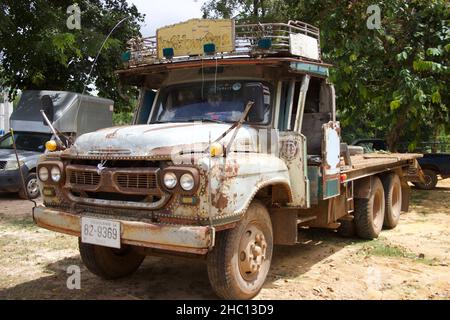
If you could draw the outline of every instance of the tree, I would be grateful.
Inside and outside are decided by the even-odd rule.
[[[368,18],[367,9],[374,2],[370,0],[348,1],[320,0],[273,0],[268,2],[264,20],[270,18],[275,21],[301,20],[321,27],[321,40],[324,60],[335,65],[331,72],[331,79],[336,85],[338,113],[343,126],[346,140],[350,141],[357,137],[386,137],[393,151],[400,140],[409,140],[411,150],[419,140],[434,140],[441,131],[450,132],[448,81],[449,77],[450,31],[448,24],[449,14],[448,5],[445,0],[414,0],[410,1],[392,0],[380,3],[382,18],[380,29],[368,30],[366,23]],[[224,0],[210,0],[204,6],[204,14],[220,16]],[[249,10],[245,9],[248,1],[232,1],[234,10],[239,10],[243,17],[248,17]],[[223,16],[229,13],[225,10]]]
[[[60,0],[56,1],[36,0],[19,1],[11,0],[5,0],[0,3],[0,51],[2,66],[0,70],[0,76],[4,85],[12,89],[13,94],[18,89],[25,90],[29,89],[65,90],[82,92],[85,84],[89,82],[87,93],[98,90],[100,96],[113,99],[121,107],[127,104],[117,90],[118,79],[113,72],[121,66],[120,56],[126,49],[126,41],[134,36],[140,36],[139,23],[143,18],[134,5],[129,6],[126,0],[78,0],[78,5],[81,10],[81,28],[70,30],[65,23],[70,16],[66,11],[69,6],[73,4],[73,0]],[[93,60],[106,36],[116,24],[124,17],[130,18],[117,28],[105,44],[93,72],[91,82],[87,79]]]

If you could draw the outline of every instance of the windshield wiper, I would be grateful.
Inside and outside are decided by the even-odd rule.
[[[155,124],[172,123],[183,122],[183,123],[195,121],[207,122],[225,124],[223,123],[228,123],[224,121],[207,118],[202,118],[198,117],[200,118],[195,118],[179,120],[160,121],[155,121],[150,124]]]
[[[217,142],[224,138],[227,135],[234,129],[236,129],[233,134],[228,143],[225,150],[227,154],[236,136],[238,131],[244,122],[253,106],[254,106],[255,102],[251,100],[250,99],[246,105],[244,112],[242,114],[240,119],[232,124],[229,128],[216,139],[213,143]],[[210,147],[209,145],[208,148]],[[207,148],[205,151],[206,152]]]
[[[218,123],[222,124],[226,123],[225,121],[217,120],[218,119],[204,118],[192,118],[191,121],[198,121],[205,122]]]

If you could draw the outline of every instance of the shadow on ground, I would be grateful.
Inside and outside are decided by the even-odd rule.
[[[0,291],[0,299],[213,299],[217,298],[209,284],[205,262],[201,260],[195,260],[180,258],[158,257],[147,257],[142,265],[135,274],[123,279],[111,281],[101,279],[89,272],[83,265],[79,256],[75,255],[55,262],[45,266],[44,273],[48,275]],[[350,241],[340,238],[330,231],[314,230],[301,230],[301,243],[295,246],[275,246],[271,270],[264,288],[274,287],[273,282],[281,278],[285,279],[296,278],[307,272],[315,264],[327,258],[350,243]],[[69,275],[66,270],[71,265],[81,266],[81,290],[69,290],[65,284]]]

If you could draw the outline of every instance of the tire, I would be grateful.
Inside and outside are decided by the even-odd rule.
[[[425,183],[418,182],[414,183],[415,186],[420,189],[425,190],[431,190],[435,188],[437,184],[438,180],[437,176],[437,172],[431,169],[422,169],[423,173],[425,177]]]
[[[355,236],[356,232],[355,224],[353,220],[341,220],[340,223],[341,224],[337,230],[338,235],[345,238],[350,238]]]
[[[145,256],[137,253],[132,246],[124,246],[120,249],[111,248],[95,245],[83,243],[81,242],[81,238],[79,238],[79,250],[82,261],[90,272],[104,279],[108,280],[121,278],[129,275],[135,272],[144,260]]]
[[[385,194],[385,211],[383,227],[387,229],[392,229],[396,227],[399,221],[401,213],[402,199],[402,190],[400,178],[397,174],[390,174],[382,178],[383,185]]]
[[[23,199],[35,199],[39,197],[40,193],[37,180],[37,176],[36,173],[29,173],[25,179],[25,183],[26,189],[21,188],[19,192],[19,197]]]
[[[207,265],[208,275],[212,288],[220,298],[237,300],[238,299],[250,299],[257,295],[261,289],[265,281],[270,268],[273,248],[273,235],[271,219],[267,210],[261,202],[257,201],[253,201],[245,215],[233,229],[220,232],[216,235],[216,241],[214,249],[207,255]]]
[[[383,227],[385,207],[385,199],[383,185],[378,177],[372,177],[371,191],[368,199],[360,198],[355,199],[355,210],[354,219],[357,235],[361,238],[371,240],[377,238]]]

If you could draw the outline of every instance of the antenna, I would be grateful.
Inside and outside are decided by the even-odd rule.
[[[84,85],[80,100],[79,99],[78,107],[78,111],[81,104],[85,91],[90,79],[96,63],[103,48],[106,42],[118,26],[128,19],[132,17],[128,16],[119,21],[111,30],[104,40],[101,46],[98,51],[96,56],[93,62],[89,73]]]

